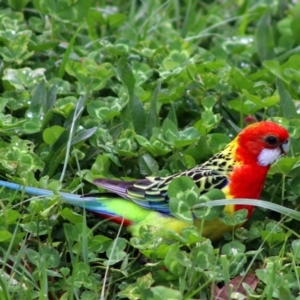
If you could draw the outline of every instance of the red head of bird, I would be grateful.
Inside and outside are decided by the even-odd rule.
[[[236,157],[238,161],[242,161],[244,165],[245,164],[257,164],[263,167],[269,168],[271,164],[275,162],[281,155],[285,155],[288,151],[289,147],[289,135],[288,131],[279,125],[275,123],[267,121],[263,121],[261,122],[253,123],[244,129],[236,138],[238,146],[236,153]]]

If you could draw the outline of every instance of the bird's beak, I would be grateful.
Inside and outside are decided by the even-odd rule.
[[[289,141],[290,140],[286,140],[281,146],[282,154],[285,155],[287,154],[289,150],[289,144],[290,146]]]

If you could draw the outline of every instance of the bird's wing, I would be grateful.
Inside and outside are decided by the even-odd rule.
[[[173,178],[184,176],[188,176],[194,181],[200,190],[200,194],[205,193],[211,189],[221,189],[228,185],[229,181],[227,176],[215,170],[207,168],[195,168],[184,172],[163,178],[159,177],[148,177],[145,179],[133,181],[125,181],[99,178],[94,180],[94,184],[118,195],[124,198],[132,201],[145,208],[161,212],[166,214],[170,214],[169,205],[169,199],[167,193],[168,187]]]

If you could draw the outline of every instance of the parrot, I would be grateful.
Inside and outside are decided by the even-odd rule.
[[[83,196],[75,194],[62,192],[58,194],[65,203],[81,207],[95,214],[127,227],[132,236],[139,236],[141,226],[153,228],[157,231],[174,231],[180,234],[184,228],[192,225],[179,219],[170,212],[167,190],[170,183],[173,179],[182,176],[186,176],[192,179],[198,187],[201,195],[213,189],[218,189],[222,191],[229,203],[224,207],[223,212],[231,216],[237,211],[243,209],[247,209],[247,220],[251,217],[255,206],[249,205],[230,205],[230,199],[240,198],[259,199],[263,188],[268,171],[271,165],[288,152],[289,148],[289,132],[279,124],[269,121],[262,121],[253,123],[244,128],[224,149],[214,155],[202,164],[182,172],[165,177],[151,176],[141,179],[127,181],[115,179],[98,178],[93,181],[95,185],[108,190],[101,196]],[[230,232],[233,228],[222,222],[218,217],[212,220],[205,220],[201,227],[201,220],[195,220],[194,225],[201,230],[201,235],[214,241],[220,239],[225,232]],[[24,186],[11,182],[0,180],[0,186],[6,188],[15,190],[36,196],[50,196],[54,194],[52,191],[38,188]],[[115,194],[112,198],[109,194]]]

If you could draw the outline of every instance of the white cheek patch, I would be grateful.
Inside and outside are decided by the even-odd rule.
[[[281,155],[282,154],[280,149],[278,148],[272,149],[268,149],[266,148],[262,150],[258,157],[258,164],[262,166],[266,166],[270,165],[276,161]]]

